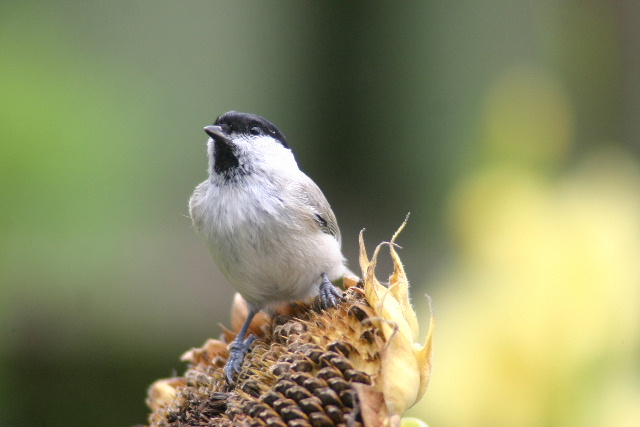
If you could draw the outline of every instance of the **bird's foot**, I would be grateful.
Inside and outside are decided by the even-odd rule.
[[[339,289],[334,286],[328,278],[327,274],[322,273],[322,281],[320,285],[320,292],[321,304],[323,309],[333,308],[337,307],[338,303],[343,297],[343,293]]]
[[[251,335],[243,341],[240,336],[234,340],[230,347],[229,353],[229,357],[225,366],[224,369],[225,376],[229,384],[234,384],[233,376],[239,372],[245,357],[251,345],[255,340],[257,336]]]

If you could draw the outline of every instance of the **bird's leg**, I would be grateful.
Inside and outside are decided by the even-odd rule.
[[[224,369],[225,376],[229,384],[234,384],[233,377],[235,373],[239,372],[245,356],[254,340],[255,340],[257,336],[251,335],[245,339],[244,338],[250,325],[252,320],[257,312],[258,311],[250,307],[248,315],[237,336],[231,344],[229,352],[229,357]]]
[[[322,307],[326,309],[333,307],[333,308],[337,307],[338,301],[343,298],[343,293],[331,283],[326,273],[321,273],[322,280],[320,286],[320,295]]]

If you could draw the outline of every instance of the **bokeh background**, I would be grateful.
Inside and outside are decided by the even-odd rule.
[[[427,292],[432,296],[437,322],[432,380],[424,400],[409,412],[433,426],[640,426],[640,44],[640,4],[633,0],[401,2],[356,2],[110,0],[2,1],[0,11],[0,426],[124,426],[146,422],[145,390],[152,381],[184,370],[179,354],[219,334],[218,322],[227,323],[232,292],[191,227],[186,205],[194,186],[206,177],[204,126],[229,109],[264,114],[285,132],[302,168],[323,188],[340,221],[346,254],[355,268],[357,235],[363,227],[369,247],[390,237],[409,211],[411,220],[399,240],[418,313],[428,320]]]

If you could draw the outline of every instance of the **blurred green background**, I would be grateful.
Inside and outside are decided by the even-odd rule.
[[[432,296],[437,321],[433,375],[425,398],[409,412],[433,426],[640,426],[640,119],[640,3],[634,0],[401,2],[139,1],[8,1],[0,6],[0,426],[125,426],[146,422],[145,389],[156,379],[182,372],[181,353],[219,334],[218,322],[227,323],[232,292],[191,227],[186,205],[194,186],[206,178],[205,125],[230,109],[265,115],[285,132],[302,168],[323,188],[340,221],[346,254],[356,268],[357,233],[365,227],[368,246],[390,238],[408,211],[412,216],[399,241],[419,315],[428,320],[425,292]]]

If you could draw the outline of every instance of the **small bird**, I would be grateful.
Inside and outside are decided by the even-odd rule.
[[[214,124],[203,129],[209,136],[208,142],[209,178],[197,186],[189,202],[189,210],[196,232],[204,239],[213,259],[226,278],[247,302],[249,309],[248,317],[230,347],[230,356],[224,370],[227,380],[232,383],[255,336],[244,337],[256,312],[262,310],[269,311],[280,304],[320,295],[323,308],[335,307],[344,294],[330,282],[340,278],[348,272],[341,249],[341,236],[335,215],[319,187],[300,170],[283,134],[276,126],[261,116],[231,111],[217,118]]]

